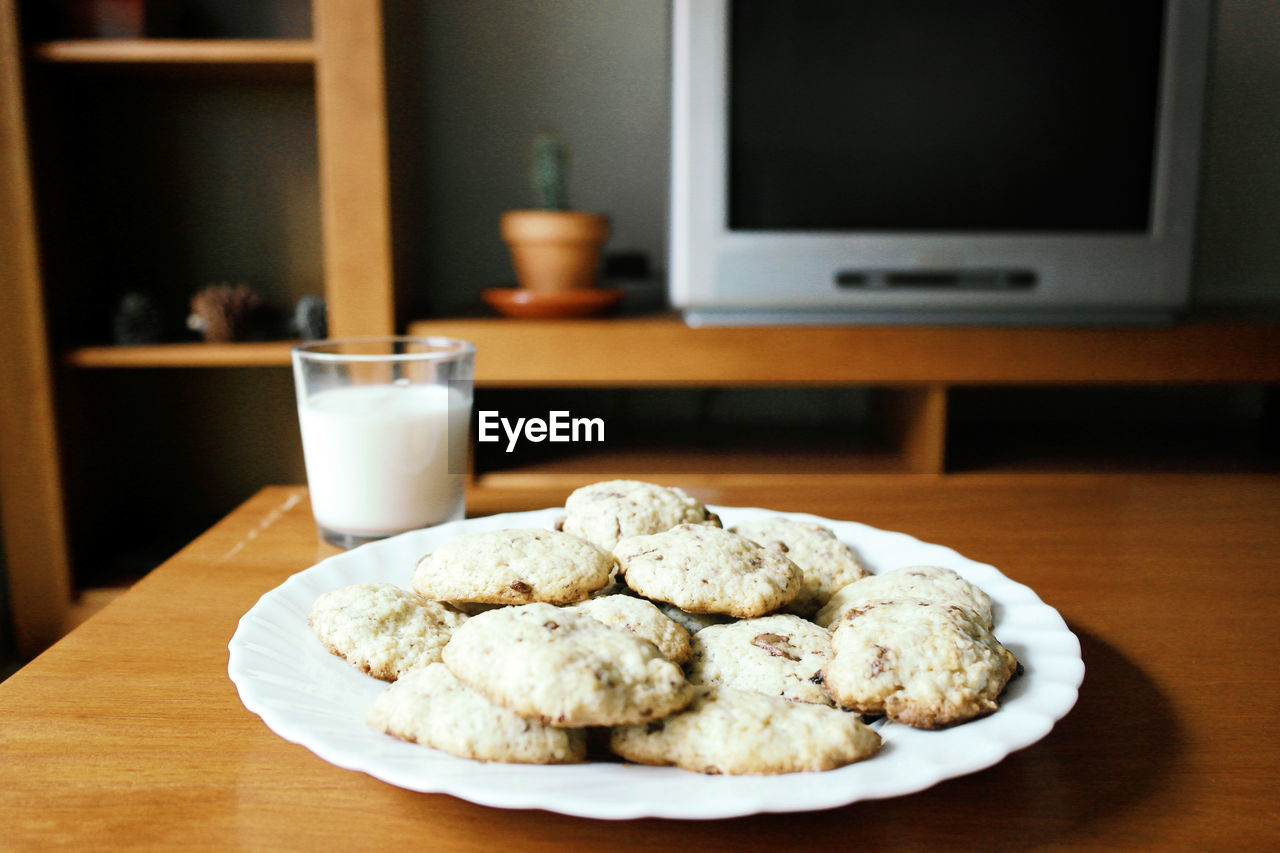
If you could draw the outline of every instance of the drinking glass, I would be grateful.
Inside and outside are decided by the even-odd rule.
[[[327,541],[343,548],[463,517],[469,457],[469,424],[473,397],[474,345],[466,341],[439,337],[388,336],[317,341],[293,347],[292,360],[305,465],[313,512],[320,534]]]

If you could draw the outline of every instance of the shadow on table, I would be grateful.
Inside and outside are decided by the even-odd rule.
[[[925,849],[950,836],[949,849],[989,848],[1008,851],[1082,840],[1099,831],[1105,838],[1107,822],[1115,821],[1142,802],[1176,764],[1181,745],[1179,723],[1169,701],[1141,667],[1100,638],[1073,629],[1080,639],[1086,672],[1077,704],[1043,741],[1011,755],[991,769],[942,783],[918,795],[855,804],[837,812],[848,820],[822,820],[813,815],[745,818],[738,822],[745,826],[755,821],[792,821],[797,835],[813,843],[835,842],[834,827],[857,827],[858,850],[882,847]]]

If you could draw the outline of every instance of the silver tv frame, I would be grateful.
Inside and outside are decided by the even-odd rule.
[[[728,0],[674,0],[672,19],[672,161],[669,258],[671,302],[692,325],[773,323],[866,323],[1145,324],[1170,322],[1189,300],[1210,21],[1210,0],[1169,0],[1166,6],[1150,226],[1146,233],[1066,232],[991,233],[731,231],[727,225],[727,60]],[[1006,271],[1034,271],[1035,286],[1008,286]],[[944,284],[919,286],[930,278]]]

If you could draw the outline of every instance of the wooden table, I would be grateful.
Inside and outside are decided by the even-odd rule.
[[[996,565],[1058,608],[1082,642],[1087,671],[1078,706],[1043,740],[987,770],[908,796],[815,813],[757,816],[704,823],[654,820],[621,823],[482,807],[444,795],[418,795],[329,764],[278,737],[241,706],[226,673],[227,644],[240,616],[266,591],[333,551],[316,540],[303,488],[268,487],[0,687],[0,847],[8,850],[93,847],[298,849],[601,850],[960,849],[1263,849],[1280,843],[1280,736],[1274,723],[1280,700],[1280,478],[1264,476],[955,476],[944,478],[809,477],[794,487],[763,494],[746,479],[694,484],[691,490],[709,502],[808,511],[908,532]],[[561,504],[563,493],[530,489],[473,493],[469,507],[474,514]]]

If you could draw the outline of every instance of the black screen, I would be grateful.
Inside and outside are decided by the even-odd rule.
[[[729,227],[742,230],[1145,231],[1149,225],[1159,82],[1162,4],[1148,0],[1097,2],[1034,0],[733,0],[730,10],[729,89]]]

